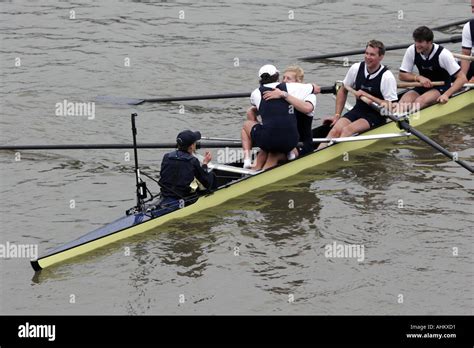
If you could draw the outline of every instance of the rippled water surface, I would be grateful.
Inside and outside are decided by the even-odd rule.
[[[451,314],[473,314],[473,182],[467,172],[416,140],[388,140],[350,154],[350,161],[335,160],[184,220],[172,222],[144,235],[133,237],[33,275],[28,259],[0,259],[0,314]],[[238,137],[248,99],[233,99],[143,105],[134,107],[97,103],[94,118],[55,116],[55,104],[64,101],[93,101],[99,95],[143,97],[248,92],[257,86],[257,68],[270,61],[282,69],[300,57],[359,48],[374,37],[389,45],[410,42],[412,29],[422,24],[439,25],[470,16],[470,6],[463,0],[412,2],[331,0],[327,1],[276,1],[259,3],[247,1],[193,2],[186,1],[136,2],[0,2],[0,90],[1,96],[0,135],[2,144],[131,143],[130,112],[137,112],[140,142],[172,142],[178,131],[189,127],[209,136]],[[15,152],[0,152],[1,231],[0,242],[39,244],[40,253],[113,220],[134,204],[133,162],[126,162],[124,150],[21,151],[21,161],[15,161]],[[472,108],[420,128],[461,157],[474,163],[474,125]],[[324,86],[344,77],[343,58],[302,64],[307,79]],[[336,243],[364,245],[365,259],[325,257],[325,245]],[[140,163],[151,172],[159,168],[163,150],[141,150]],[[328,95],[319,96],[315,124],[334,110],[334,100]],[[384,62],[396,72],[404,50],[387,52]],[[438,39],[461,33],[459,28],[435,33]],[[452,51],[460,52],[460,44],[447,44]],[[70,200],[75,200],[75,209],[70,208]]]

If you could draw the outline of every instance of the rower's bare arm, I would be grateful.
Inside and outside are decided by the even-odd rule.
[[[439,102],[443,104],[447,102],[449,98],[454,93],[460,90],[467,81],[466,75],[460,70],[455,76],[456,78],[451,87],[442,94],[437,100]]]
[[[334,125],[341,117],[342,113],[344,109],[344,106],[347,100],[348,90],[342,85],[339,89],[337,93],[336,98],[335,113],[333,117],[325,120],[322,122],[326,123],[327,121],[331,121],[331,125]]]
[[[318,85],[314,83],[312,83],[313,87],[313,94],[319,94],[321,91],[321,87]]]
[[[288,103],[292,105],[297,110],[305,114],[307,114],[313,111],[314,107],[312,103],[297,98],[293,96],[288,94],[288,95],[285,99]]]
[[[314,107],[310,102],[305,102],[305,101],[291,95],[287,92],[282,91],[276,88],[271,91],[267,91],[263,92],[263,98],[266,100],[276,99],[283,98],[296,109],[301,112],[306,114],[313,111]]]
[[[399,76],[398,76],[400,81],[412,82],[416,82],[416,74],[412,73],[405,72],[403,71],[399,71]]]
[[[463,59],[461,61],[461,70],[466,76],[468,72],[470,67],[470,61]],[[462,48],[462,54],[465,55],[470,56],[471,54],[471,49],[466,48]],[[470,82],[474,82],[474,76],[468,81]]]

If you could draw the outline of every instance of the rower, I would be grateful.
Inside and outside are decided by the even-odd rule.
[[[357,90],[357,100],[355,106],[341,117],[347,98],[348,90],[342,86],[337,93],[335,115],[331,118],[324,121],[330,121],[332,128],[327,137],[328,138],[348,137],[374,127],[384,124],[387,120],[361,100],[359,98],[363,96],[367,97],[378,104],[389,108],[391,103],[397,100],[397,84],[394,75],[380,62],[384,59],[385,47],[382,42],[376,40],[372,40],[367,43],[364,60],[365,61],[353,64],[347,73],[344,80],[344,84]],[[322,142],[317,149],[325,148],[328,145]]]
[[[308,95],[303,101],[290,96],[286,99],[290,104],[294,106],[299,136],[299,141],[303,146],[298,146],[297,151],[294,150],[289,154],[288,159],[292,159],[298,156],[304,155],[313,151],[312,132],[312,123],[314,115],[314,110],[317,103],[316,94],[321,91],[320,86],[314,85],[315,89],[314,90],[315,94]],[[287,83],[303,83],[304,77],[304,71],[300,66],[292,65],[286,68],[283,73],[282,82]],[[257,121],[257,108],[254,105],[247,110],[247,119]],[[272,92],[264,92],[264,98],[269,98]]]
[[[252,105],[256,106],[262,118],[262,124],[252,120],[245,121],[241,134],[244,153],[244,167],[250,167],[251,163],[250,156],[250,152],[252,145],[260,147],[261,150],[254,168],[258,170],[261,169],[267,169],[276,165],[279,160],[286,160],[288,153],[296,147],[299,137],[294,109],[289,103],[287,99],[295,97],[301,101],[314,92],[315,87],[311,84],[289,83],[278,83],[279,77],[279,72],[274,65],[264,65],[259,69],[260,87],[252,92],[250,99]]]
[[[462,33],[462,54],[467,55],[473,55],[474,49],[473,51],[474,28],[474,19],[472,19],[464,25]],[[470,62],[466,60],[461,60],[461,70],[466,76],[469,82],[474,82],[474,61]]]
[[[400,104],[409,106],[418,110],[438,102],[443,104],[448,102],[449,97],[454,93],[460,90],[467,81],[465,73],[463,72],[450,51],[440,45],[433,43],[434,35],[431,29],[425,26],[422,26],[415,29],[413,33],[414,44],[409,47],[405,53],[399,73],[399,79],[402,81],[413,81],[422,83],[422,87],[417,87],[410,91],[404,94],[400,101]],[[433,87],[432,81],[444,81],[446,85]],[[418,69],[418,73],[413,72],[415,65]],[[455,78],[454,83],[451,83],[452,78]]]
[[[177,150],[165,154],[162,161],[159,184],[161,189],[162,200],[160,202],[160,206],[170,211],[178,209],[195,202],[198,197],[197,191],[190,186],[196,179],[200,188],[207,190],[211,190],[215,188],[217,182],[214,173],[208,172],[207,164],[211,161],[212,157],[210,152],[206,152],[203,161],[202,166],[197,158],[193,156],[196,150],[196,142],[202,138],[200,132],[195,132],[186,130],[179,133],[176,140],[177,144]]]

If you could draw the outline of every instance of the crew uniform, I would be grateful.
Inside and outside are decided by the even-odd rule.
[[[307,114],[305,114],[295,109],[295,111],[297,122],[297,127],[299,135],[299,142],[303,142],[302,146],[298,146],[298,151],[300,156],[310,153],[314,150],[314,147],[312,139],[312,123],[314,115],[314,111],[316,107],[316,94],[311,94],[304,99],[305,102],[310,102],[313,106],[313,111]]]
[[[474,19],[472,19],[464,25],[462,33],[462,48],[471,50],[471,55],[473,55],[473,49],[474,27]],[[470,80],[474,75],[474,61],[470,63],[470,67],[466,75],[467,75],[467,79]]]
[[[194,192],[190,185],[196,179],[201,185],[207,189],[212,189],[216,187],[216,181],[214,173],[209,173],[206,164],[201,164],[198,159],[188,152],[181,150],[190,146],[201,138],[200,132],[193,132],[188,130],[180,133],[177,138],[177,142],[181,149],[178,149],[164,155],[161,165],[160,179],[159,183],[161,190],[162,201],[160,205],[163,207],[170,207],[176,209],[179,207],[179,201],[184,199],[185,205],[193,204],[198,198],[197,192]]]
[[[256,106],[262,119],[262,123],[253,126],[251,132],[251,137],[253,145],[258,147],[267,152],[287,153],[296,147],[300,138],[296,114],[297,112],[284,98],[268,100],[264,100],[262,96],[264,91],[270,91],[277,88],[299,99],[311,101],[310,95],[313,94],[313,85],[309,84],[293,83],[280,83],[276,82],[263,85],[252,92],[250,99],[252,105]],[[307,114],[303,116],[310,118]]]
[[[414,66],[416,66],[420,75],[425,77],[433,81],[443,81],[446,83],[442,86],[435,86],[434,89],[436,89],[442,94],[451,87],[452,77],[458,73],[461,69],[459,65],[455,60],[450,51],[440,45],[433,43],[433,47],[428,57],[416,52],[415,44],[410,46],[405,53],[400,70],[402,72],[412,73]],[[430,90],[432,88],[417,87],[413,90],[421,95]]]
[[[367,70],[365,62],[360,62],[352,65],[345,77],[343,83],[357,90],[362,90],[375,97],[384,100],[393,102],[398,100],[397,93],[397,84],[394,75],[384,65],[380,65],[378,70],[371,74]],[[358,98],[353,109],[342,116],[352,122],[362,118],[368,122],[371,128],[384,124],[387,120],[378,112]]]

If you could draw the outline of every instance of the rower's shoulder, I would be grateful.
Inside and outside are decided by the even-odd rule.
[[[382,77],[384,80],[387,79],[393,80],[395,81],[396,79],[393,73],[388,66],[386,66],[382,65],[383,68],[386,68],[382,75]]]
[[[450,50],[443,46],[439,45],[442,49],[439,55],[441,60],[442,59],[443,59],[447,61],[454,61],[455,63],[455,59],[452,52]]]
[[[348,73],[351,72],[353,74],[357,74],[363,62],[357,62],[353,64],[352,64],[348,71]]]

